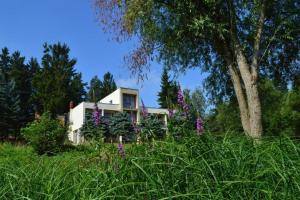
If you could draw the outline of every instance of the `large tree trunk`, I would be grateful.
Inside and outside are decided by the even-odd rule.
[[[250,137],[256,138],[260,138],[262,135],[262,119],[261,106],[258,92],[257,81],[257,76],[252,76],[251,72],[250,71],[250,67],[241,51],[240,47],[236,45],[235,50],[236,48],[236,56],[237,62],[239,66],[240,71],[245,87],[247,98],[247,102],[249,110],[250,124],[250,133],[248,133]]]
[[[259,139],[262,135],[262,117],[261,106],[258,92],[258,88],[257,84],[258,76],[257,70],[258,66],[258,58],[260,47],[260,42],[264,23],[265,17],[265,8],[266,0],[261,1],[261,7],[260,14],[257,25],[257,29],[256,34],[254,40],[253,53],[251,65],[249,65],[247,60],[244,54],[239,40],[238,35],[236,20],[236,15],[237,17],[235,6],[232,0],[228,2],[230,14],[230,22],[231,26],[230,31],[233,51],[235,55],[236,62],[239,68],[240,73],[244,84],[247,98],[247,103],[249,111],[250,127],[250,132],[248,133],[251,137]]]
[[[233,59],[235,57],[232,55],[232,51],[228,47],[228,45],[225,40],[221,40],[217,42],[216,46],[223,44],[221,49],[218,49],[219,53],[223,55],[228,67],[231,79],[237,99],[239,108],[241,121],[244,132],[249,135],[251,133],[250,122],[249,110],[247,102],[247,100],[243,87],[242,88],[243,83],[239,74],[236,63]]]
[[[237,98],[238,103],[240,112],[240,116],[243,128],[245,133],[249,134],[251,132],[250,125],[249,112],[247,104],[243,90],[239,74],[238,73],[235,66],[233,64],[229,64],[231,65],[228,65],[230,75],[234,88],[235,93]]]

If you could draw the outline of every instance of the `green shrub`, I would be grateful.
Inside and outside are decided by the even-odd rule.
[[[180,140],[184,137],[188,136],[195,133],[196,132],[190,130],[195,130],[195,121],[192,120],[190,115],[188,114],[186,114],[179,110],[177,110],[172,117],[169,117],[168,124],[168,131],[171,136],[176,140]]]
[[[123,136],[125,141],[133,141],[135,138],[134,129],[133,124],[128,113],[123,112],[121,113],[117,113],[112,117],[111,118],[109,122],[109,130],[112,136],[113,136],[116,138],[119,136]]]
[[[154,138],[157,139],[161,139],[165,136],[166,130],[163,129],[164,125],[163,121],[160,120],[157,115],[152,115],[148,114],[147,116],[143,116],[141,119],[140,127],[141,129],[141,134],[142,140],[146,141],[150,140]]]
[[[35,151],[39,154],[46,154],[51,155],[56,153],[61,150],[61,148],[63,145],[66,138],[66,130],[62,124],[57,120],[52,119],[49,113],[44,113],[39,120],[37,120],[30,124],[28,127],[21,129],[21,133],[24,138],[31,144]]]
[[[86,116],[85,121],[81,129],[80,128],[80,133],[84,136],[85,140],[91,140],[100,141],[104,138],[103,137],[108,135],[108,126],[103,117],[100,117],[100,121],[98,125],[96,125],[92,116],[92,113],[87,113]]]

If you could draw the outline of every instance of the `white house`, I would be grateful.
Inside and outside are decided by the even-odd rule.
[[[139,91],[135,89],[125,88],[119,88],[113,92],[96,103],[102,115],[105,118],[110,118],[114,113],[121,112],[125,112],[129,113],[132,119],[138,123],[139,123],[142,106],[140,103],[139,95]],[[73,108],[74,107],[70,106],[69,119],[69,131],[68,136],[70,141],[71,141],[75,144],[81,143],[84,139],[80,134],[80,128],[84,125],[85,117],[87,112],[92,112],[95,106],[95,103],[89,102],[83,102]],[[145,107],[146,111],[151,114],[156,114],[160,116],[164,121],[166,126],[167,122],[168,109],[166,109]]]

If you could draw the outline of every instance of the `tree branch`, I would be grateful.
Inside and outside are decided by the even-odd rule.
[[[263,28],[265,20],[265,12],[266,0],[264,0],[262,3],[261,7],[260,14],[257,26],[257,31],[254,40],[254,45],[252,58],[251,67],[251,71],[253,78],[257,79],[257,78],[258,58],[259,54],[261,39]]]

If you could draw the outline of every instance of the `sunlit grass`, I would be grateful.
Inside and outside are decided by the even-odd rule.
[[[126,160],[121,159],[117,154],[116,145],[105,144],[95,151],[93,147],[83,148],[79,151],[65,152],[53,157],[41,156],[34,154],[30,147],[16,147],[8,144],[0,145],[0,199],[173,199],[297,199],[300,195],[300,146],[298,141],[293,141],[287,138],[267,138],[259,145],[253,145],[252,141],[244,137],[235,136],[217,137],[207,135],[200,138],[196,137],[187,138],[180,142],[166,141],[161,141],[147,144],[126,146]]]

